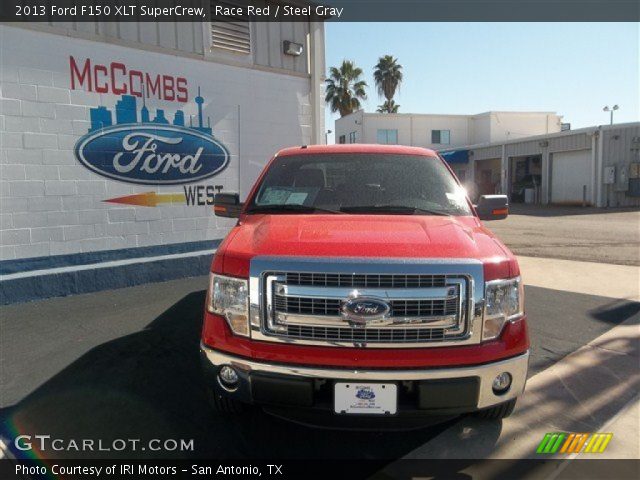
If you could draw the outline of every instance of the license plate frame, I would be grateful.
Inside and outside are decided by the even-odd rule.
[[[361,415],[392,416],[397,414],[398,410],[398,387],[396,383],[390,382],[341,382],[334,382],[334,413],[340,415]]]

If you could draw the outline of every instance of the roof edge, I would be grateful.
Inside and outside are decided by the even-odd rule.
[[[569,130],[558,132],[518,138],[518,139],[467,145],[462,145],[458,147],[439,150],[437,152],[444,152],[460,150],[468,150],[498,146],[539,140],[551,138],[556,138],[575,134],[592,133],[596,131],[605,131],[620,128],[634,127],[635,126],[640,127],[640,122],[627,122],[623,123],[610,125],[599,125],[573,130]]]
[[[368,153],[417,155],[428,156],[438,156],[435,150],[419,147],[397,145],[363,144],[355,143],[353,144],[310,145],[306,146],[294,146],[281,149],[276,154],[276,156],[305,155],[328,153]]]

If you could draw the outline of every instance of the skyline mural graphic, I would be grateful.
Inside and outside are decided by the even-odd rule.
[[[229,165],[230,155],[226,146],[213,136],[210,119],[203,112],[204,100],[198,87],[197,95],[193,99],[197,108],[193,109],[193,102],[188,107],[188,113],[180,109],[169,115],[161,107],[152,111],[147,107],[145,91],[140,98],[129,94],[117,96],[114,107],[96,106],[89,109],[90,125],[86,134],[79,138],[74,147],[75,158],[87,168],[97,174],[114,180],[142,185],[175,185],[195,183],[213,177],[223,171]],[[106,200],[110,202],[154,206],[159,203],[185,201],[187,194],[177,193],[156,195],[156,191],[133,195],[135,198],[118,198]]]
[[[92,132],[116,125],[137,124],[149,124],[172,125],[195,130],[213,136],[210,124],[210,117],[207,117],[207,126],[204,125],[203,105],[204,99],[201,95],[199,86],[198,88],[198,94],[194,100],[197,105],[197,125],[193,126],[193,116],[189,116],[189,126],[185,126],[185,114],[183,110],[177,110],[174,115],[173,122],[171,122],[166,118],[164,109],[156,109],[155,117],[151,120],[151,113],[146,104],[145,95],[144,90],[142,96],[142,106],[140,110],[140,120],[138,121],[137,97],[132,95],[122,95],[115,105],[115,125],[113,120],[113,114],[110,108],[102,106],[95,107],[90,109],[90,117],[91,125],[88,132]]]

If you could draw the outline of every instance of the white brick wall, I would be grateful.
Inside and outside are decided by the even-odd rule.
[[[14,83],[4,82],[2,88],[2,92],[3,98],[13,99],[30,100],[36,101],[37,97],[37,90],[35,85],[31,85]]]
[[[45,149],[53,149],[58,148],[58,139],[57,135],[53,134],[41,133],[35,133],[31,132],[23,134],[24,148],[29,149],[36,149],[40,150]]]
[[[286,146],[309,143],[311,134],[310,81],[304,78],[223,65],[207,61],[160,54],[75,38],[0,25],[0,212],[1,239],[0,260],[75,253],[223,238],[234,221],[214,217],[210,207],[165,204],[154,207],[131,207],[103,202],[109,198],[142,192],[175,193],[184,191],[182,185],[162,187],[136,185],[108,179],[89,170],[77,161],[72,150],[76,142],[89,128],[89,109],[101,105],[113,110],[119,96],[70,89],[69,56],[102,64],[118,61],[146,72],[168,73],[185,77],[188,82],[190,101],[186,104],[153,100],[146,104],[152,112],[161,107],[170,119],[177,108],[184,109],[186,117],[196,112],[193,100],[199,85],[205,98],[205,115],[210,117],[214,134],[231,152],[231,163],[223,173],[198,184],[225,186],[226,191],[239,191],[245,196],[263,166],[275,151]]]
[[[0,113],[4,115],[10,115],[21,116],[21,104],[20,100],[14,99],[6,99],[2,98],[4,99],[0,99]],[[26,101],[22,104],[27,103],[31,104],[31,102],[26,102]]]
[[[65,104],[70,102],[69,90],[67,89],[58,88],[54,87],[38,86],[37,89],[37,97],[39,102],[53,103],[58,104]]]

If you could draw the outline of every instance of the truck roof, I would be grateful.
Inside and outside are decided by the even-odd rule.
[[[316,145],[289,147],[281,150],[275,155],[278,157],[282,156],[299,155],[328,154],[336,153],[371,154],[395,154],[408,155],[437,156],[436,152],[430,149],[398,145],[360,144],[337,144],[333,145]]]

